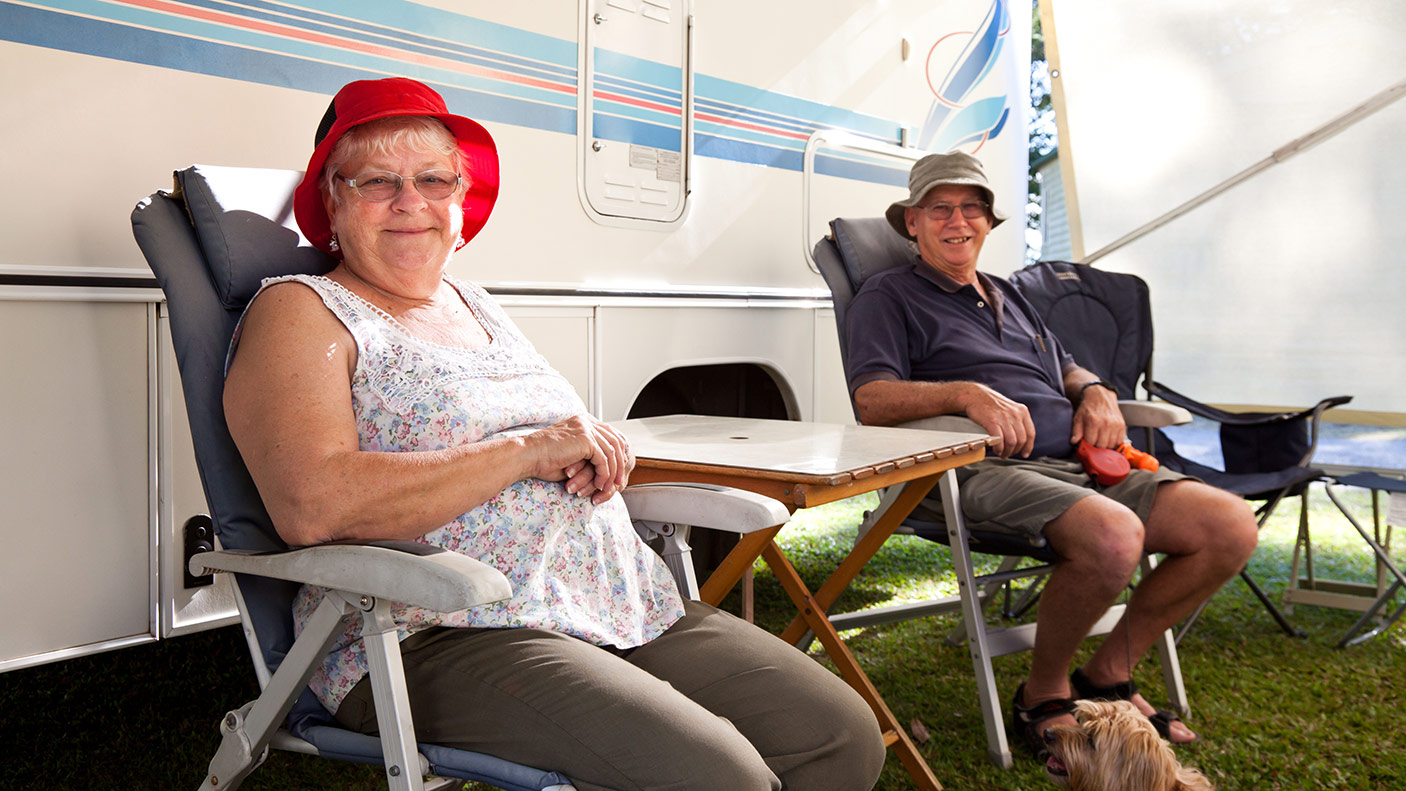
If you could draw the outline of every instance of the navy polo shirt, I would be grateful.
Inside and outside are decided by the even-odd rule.
[[[871,276],[847,308],[846,327],[851,393],[872,380],[951,382],[972,381],[984,384],[1028,408],[1036,433],[1032,456],[1064,457],[1070,455],[1073,405],[1064,392],[1063,373],[1075,363],[1030,305],[1006,279],[976,273],[991,302],[985,300],[973,285],[962,285],[917,259],[912,267],[898,266]]]

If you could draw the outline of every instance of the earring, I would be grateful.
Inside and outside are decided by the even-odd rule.
[[[329,249],[334,252],[338,251],[340,249],[339,244],[336,233],[335,232],[331,234],[329,242]]]

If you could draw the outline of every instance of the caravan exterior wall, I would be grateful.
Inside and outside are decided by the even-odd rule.
[[[0,671],[229,623],[233,607],[224,585],[185,589],[181,578],[181,524],[203,509],[157,288],[129,234],[128,215],[136,199],[169,185],[169,172],[193,163],[301,169],[330,95],[349,80],[404,74],[435,85],[455,112],[481,119],[498,140],[503,172],[502,195],[488,227],[452,262],[451,273],[489,287],[598,415],[610,420],[651,411],[712,411],[837,422],[851,420],[826,290],[803,256],[834,216],[874,215],[904,191],[908,158],[817,145],[811,173],[803,175],[806,142],[816,130],[837,130],[872,144],[977,151],[991,170],[1003,210],[1017,214],[1024,199],[1029,17],[1003,0],[932,0],[746,3],[735,0],[595,0],[481,4],[392,0],[254,2],[123,0],[0,2],[4,168],[16,190],[1,196],[0,322],[6,452],[0,462],[7,512],[1,527]],[[988,255],[1009,270],[1020,265],[1024,241],[1012,233],[988,242]]]

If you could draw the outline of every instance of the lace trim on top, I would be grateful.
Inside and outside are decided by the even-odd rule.
[[[368,390],[377,394],[389,408],[400,413],[423,401],[434,391],[466,378],[501,378],[540,374],[559,375],[515,327],[495,301],[479,286],[447,277],[443,278],[459,295],[490,338],[488,345],[470,348],[444,345],[418,337],[391,315],[330,278],[311,275],[286,275],[262,280],[261,290],[277,283],[295,281],[313,288],[328,306],[347,327],[358,346],[358,359],[352,383],[364,382]],[[379,359],[378,349],[363,348],[363,344],[382,343],[401,343],[405,347],[404,368],[369,367],[362,364],[366,359]],[[357,332],[365,324],[371,332]]]

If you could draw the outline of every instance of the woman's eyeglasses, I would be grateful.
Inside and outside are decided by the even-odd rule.
[[[396,173],[385,171],[368,171],[351,178],[336,176],[354,188],[363,199],[373,202],[384,202],[395,198],[400,192],[405,178]],[[450,197],[458,188],[462,179],[456,172],[445,170],[427,170],[415,175],[412,180],[418,193],[428,200],[440,200]]]
[[[944,221],[951,218],[958,206],[946,203],[936,203],[927,205],[920,205],[915,207],[924,211],[932,221]],[[974,219],[987,216],[990,204],[983,201],[973,201],[960,203],[960,211],[963,217],[970,219]]]

